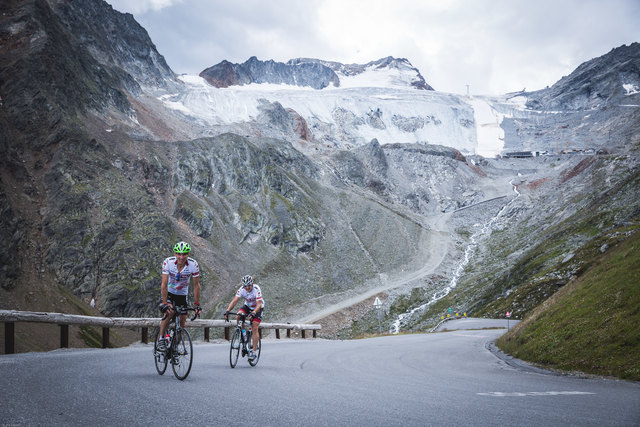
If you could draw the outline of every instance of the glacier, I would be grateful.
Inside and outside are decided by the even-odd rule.
[[[260,106],[266,103],[278,103],[284,108],[294,111],[305,120],[315,142],[341,149],[348,149],[366,144],[375,138],[381,143],[412,143],[441,145],[454,148],[466,155],[479,155],[485,157],[494,157],[501,154],[504,146],[504,132],[501,125],[504,118],[520,115],[525,109],[522,97],[492,97],[451,94],[428,90],[419,90],[411,87],[410,82],[415,77],[395,68],[371,69],[356,75],[340,75],[340,87],[330,86],[321,90],[290,85],[254,84],[216,88],[199,76],[189,75],[178,76],[182,86],[178,92],[161,95],[158,99],[183,118],[209,126],[227,126],[255,121],[260,113]]]

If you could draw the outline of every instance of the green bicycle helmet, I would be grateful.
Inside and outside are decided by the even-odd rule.
[[[183,241],[176,243],[173,249],[174,252],[177,253],[183,254],[184,253],[189,253],[191,249],[189,244]]]

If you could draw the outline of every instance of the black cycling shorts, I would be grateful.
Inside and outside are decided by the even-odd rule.
[[[254,321],[261,322],[263,313],[263,308],[261,308],[256,314],[254,317]],[[237,312],[241,313],[250,314],[252,311],[246,304]]]
[[[178,295],[169,293],[168,296],[168,302],[174,305],[174,307],[182,307],[186,308],[188,307],[187,300],[187,296],[185,295]]]

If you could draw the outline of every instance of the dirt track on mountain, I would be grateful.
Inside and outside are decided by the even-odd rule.
[[[345,296],[342,300],[338,302],[317,310],[305,316],[295,320],[295,323],[315,323],[333,314],[345,309],[359,304],[368,299],[384,293],[388,291],[421,279],[426,276],[434,274],[447,255],[452,242],[446,223],[450,213],[436,217],[431,224],[433,228],[429,236],[428,242],[424,247],[428,261],[418,270],[407,272],[397,277],[389,278],[382,274],[379,280],[379,284],[365,290],[356,290],[350,291],[356,295]]]
[[[418,269],[391,277],[381,274],[378,282],[365,289],[353,290],[343,294],[340,300],[327,304],[318,303],[315,309],[307,310],[307,314],[296,319],[294,323],[321,323],[323,327],[323,335],[331,335],[349,323],[350,320],[359,318],[371,309],[376,295],[383,300],[387,297],[389,291],[422,280],[430,275],[441,274],[447,269],[443,264],[446,259],[454,257],[455,243],[451,228],[451,218],[454,212],[449,212],[438,215],[423,218],[430,228],[428,242],[424,246],[426,262]],[[513,194],[513,187],[505,176],[498,179],[490,178],[482,179],[478,184],[486,196],[485,200],[464,209],[473,208],[487,202],[504,199],[504,204],[508,202],[507,196]]]

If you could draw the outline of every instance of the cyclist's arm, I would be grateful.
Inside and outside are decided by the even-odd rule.
[[[167,274],[162,274],[161,284],[161,288],[162,304],[165,305],[167,304],[168,294],[168,283],[169,275]]]
[[[199,305],[200,299],[200,277],[198,276],[193,278],[194,290],[194,301],[196,305]]]

